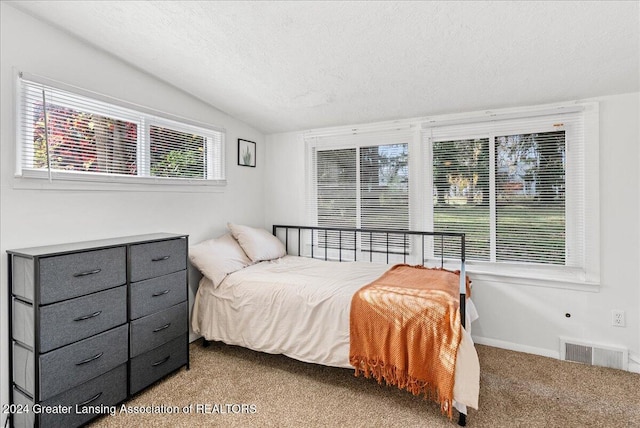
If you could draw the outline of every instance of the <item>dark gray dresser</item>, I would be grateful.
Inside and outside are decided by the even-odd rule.
[[[8,251],[10,314],[9,356],[11,421],[15,427],[69,427],[81,425],[98,416],[171,372],[189,364],[188,338],[187,267],[188,235],[160,233]]]

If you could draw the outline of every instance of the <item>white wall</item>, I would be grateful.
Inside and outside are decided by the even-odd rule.
[[[640,307],[640,282],[637,267],[640,261],[639,195],[634,187],[639,181],[640,132],[638,126],[639,108],[638,93],[598,98],[600,113],[599,181],[600,185],[600,232],[601,285],[598,292],[592,292],[505,283],[474,281],[473,297],[481,317],[472,327],[476,342],[554,357],[559,357],[559,336],[629,348],[636,362],[631,361],[631,370],[640,371]],[[300,133],[266,135],[266,199],[269,203],[266,208],[265,219],[267,224],[278,223],[305,224],[305,146]],[[611,327],[611,312],[614,308],[626,311],[627,328]],[[570,319],[564,316],[570,312]]]
[[[1,401],[6,404],[8,396],[7,339],[7,249],[156,232],[171,232],[189,234],[191,244],[224,233],[227,221],[262,226],[263,219],[264,136],[258,131],[187,94],[69,36],[20,12],[3,2],[1,6],[0,63],[0,255],[0,321]],[[168,113],[227,128],[226,164],[228,184],[222,192],[194,193],[138,190],[133,191],[25,190],[15,188],[14,169],[15,138],[13,94],[14,88],[14,68],[47,77]],[[237,137],[257,142],[257,168],[250,168],[237,166]],[[193,269],[190,273],[190,300],[196,288],[199,276]]]

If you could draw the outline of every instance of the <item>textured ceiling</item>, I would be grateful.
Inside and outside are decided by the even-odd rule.
[[[35,2],[10,2],[17,8],[49,22],[220,109],[266,133],[270,133],[495,108],[556,102],[640,90],[640,22],[639,1],[487,2],[430,1],[426,2],[331,2],[97,1],[39,1]]]

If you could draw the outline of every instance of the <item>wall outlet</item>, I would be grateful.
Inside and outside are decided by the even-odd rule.
[[[618,327],[624,327],[626,326],[625,319],[625,312],[621,310],[613,310],[612,313],[612,325]]]

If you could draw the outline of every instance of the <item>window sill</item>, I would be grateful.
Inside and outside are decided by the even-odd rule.
[[[142,177],[92,177],[84,179],[60,177],[54,177],[51,181],[45,178],[23,177],[18,176],[13,179],[13,188],[19,190],[35,190],[110,191],[124,192],[128,191],[139,192],[169,192],[192,193],[222,193],[226,186],[226,180],[210,181],[206,182],[202,181],[175,179],[161,179]]]
[[[600,278],[596,272],[585,272],[581,269],[561,266],[541,265],[532,265],[512,263],[495,263],[472,261],[466,261],[465,266],[466,272],[473,281],[499,283],[503,284],[565,289],[598,293],[600,289]],[[460,262],[450,259],[445,261],[444,267],[451,270],[460,270]],[[431,265],[438,265],[439,261],[432,261]]]
[[[600,292],[600,282],[581,278],[576,273],[569,270],[553,269],[551,273],[543,268],[539,269],[524,268],[518,273],[514,272],[511,266],[506,269],[501,269],[501,266],[483,267],[467,265],[467,272],[471,278],[480,282],[493,282],[512,285],[518,285],[565,289],[590,292]]]

